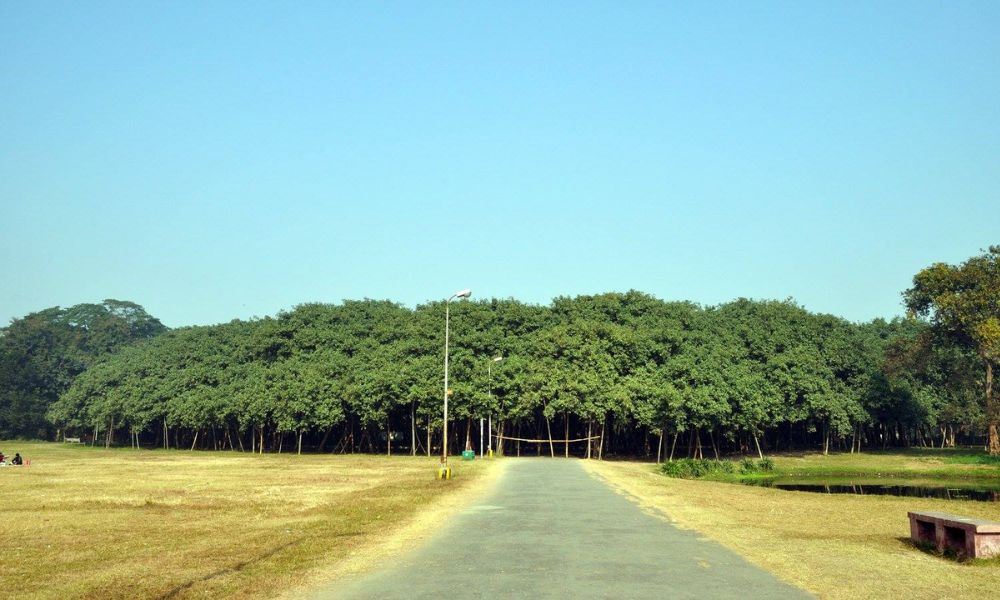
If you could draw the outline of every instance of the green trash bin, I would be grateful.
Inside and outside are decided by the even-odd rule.
[[[475,456],[475,452],[471,450],[466,450],[462,452],[462,456],[463,460],[474,460]]]

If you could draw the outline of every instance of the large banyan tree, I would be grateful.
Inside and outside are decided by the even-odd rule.
[[[912,318],[854,324],[834,316],[811,313],[791,301],[740,300],[713,307],[666,301],[633,291],[556,299],[548,306],[528,305],[509,298],[451,303],[449,452],[481,448],[480,418],[491,428],[493,449],[510,454],[706,456],[732,452],[757,453],[787,448],[843,449],[905,445],[949,445],[983,432],[982,406],[975,399],[983,357],[969,348],[927,343],[928,324]],[[440,453],[441,445],[445,305],[439,301],[410,309],[388,301],[363,300],[337,304],[306,304],[272,318],[173,330],[117,350],[81,373],[49,409],[48,418],[58,428],[108,444],[241,450],[246,452],[287,451]]]

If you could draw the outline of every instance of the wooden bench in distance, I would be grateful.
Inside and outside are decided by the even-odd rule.
[[[914,543],[934,545],[941,552],[950,550],[965,558],[987,558],[1000,555],[1000,522],[969,518],[947,513],[935,512],[912,512],[908,512],[911,534],[911,539]]]
[[[81,438],[77,437],[64,437],[64,443],[82,443]]]

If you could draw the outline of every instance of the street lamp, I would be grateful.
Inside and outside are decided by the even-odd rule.
[[[505,358],[502,356],[496,356],[489,361],[488,366],[488,406],[492,407],[492,381],[491,368],[493,363],[502,361]],[[492,455],[492,414],[490,411],[489,416],[488,428],[489,436],[488,449]],[[483,456],[483,420],[481,416],[480,423],[480,456]]]
[[[444,383],[443,424],[443,437],[441,463],[438,474],[438,479],[450,479],[451,473],[448,463],[447,448],[448,436],[448,398],[449,394],[448,381],[449,351],[449,318],[450,300],[457,298],[469,298],[471,295],[471,290],[467,288],[454,294],[446,300],[446,329],[444,370],[445,374]]]

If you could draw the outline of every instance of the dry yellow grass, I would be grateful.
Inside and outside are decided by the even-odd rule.
[[[44,443],[2,442],[4,452],[18,451],[33,462],[30,468],[0,468],[0,596],[23,598],[104,598],[271,597],[355,571],[402,545],[400,536],[414,538],[435,524],[419,517],[435,507],[462,503],[470,492],[483,488],[495,463],[480,461],[459,463],[455,479],[447,483],[435,480],[437,459],[403,457],[258,455],[217,452],[106,450]]]
[[[1000,521],[1000,504],[881,496],[828,495],[785,491],[717,482],[671,479],[657,473],[650,464],[587,461],[587,467],[654,513],[662,515],[678,525],[699,532],[719,542],[780,577],[823,598],[856,600],[862,598],[985,598],[997,596],[1000,579],[1000,562],[961,564],[918,551],[909,544],[908,510],[938,510]]]

